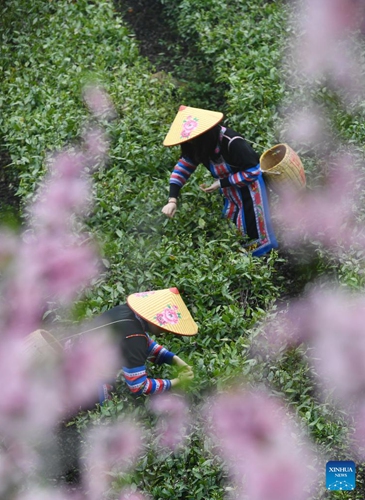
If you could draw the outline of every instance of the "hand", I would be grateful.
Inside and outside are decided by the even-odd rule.
[[[220,182],[219,180],[215,180],[210,186],[206,186],[206,184],[202,184],[199,186],[201,190],[202,190],[207,193],[211,193],[220,188]]]
[[[190,366],[186,366],[179,374],[178,377],[179,381],[183,384],[193,379],[194,378],[194,374],[192,369]]]
[[[194,374],[192,369],[190,366],[186,365],[181,371],[178,376],[177,378],[171,380],[171,386],[173,387],[177,387],[181,385],[185,385],[189,382],[194,378]]]
[[[177,203],[173,202],[168,202],[162,209],[162,213],[171,218],[174,216],[177,209]]]

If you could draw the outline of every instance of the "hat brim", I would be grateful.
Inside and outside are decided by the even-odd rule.
[[[163,145],[167,147],[178,145],[191,140],[201,135],[209,130],[219,123],[223,118],[223,113],[219,112],[184,106],[180,106],[179,110],[172,124],[168,133],[163,141]]]
[[[177,289],[171,288],[169,289],[143,292],[132,294],[127,298],[128,305],[135,313],[148,322],[160,328],[161,330],[183,336],[192,336],[196,335],[198,331],[198,327],[191,315]]]

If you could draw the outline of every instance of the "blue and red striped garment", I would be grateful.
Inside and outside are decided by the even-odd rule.
[[[188,158],[181,157],[175,166],[173,171],[170,177],[170,184],[177,184],[180,188],[184,186],[190,176],[195,170],[198,167],[192,163]]]
[[[244,247],[255,256],[261,256],[278,246],[272,225],[266,188],[259,162],[259,157],[246,140],[231,129],[221,127],[219,140],[212,158],[210,158],[209,165],[205,165],[209,170],[214,178],[219,179],[222,194],[224,198],[224,204],[222,213],[223,217],[230,219],[236,226],[244,238]],[[187,158],[181,157],[175,166],[170,177],[170,197],[178,197],[180,191],[197,167]]]
[[[136,395],[160,393],[169,390],[171,387],[171,381],[167,379],[158,379],[148,378],[147,374],[146,365],[136,367],[128,368],[124,366],[122,367],[124,376],[127,384],[132,393]],[[152,362],[158,364],[162,364],[164,363],[171,364],[174,354],[151,339],[146,332],[147,343],[148,347],[147,352],[147,359]]]
[[[148,377],[146,367],[146,360],[159,365],[164,363],[172,364],[174,354],[154,341],[147,333],[148,325],[145,321],[134,313],[127,304],[121,304],[105,312],[95,319],[92,326],[108,326],[111,330],[114,341],[119,349],[122,369],[126,383],[131,392],[136,395],[158,393],[171,389],[171,381],[167,379],[156,379]],[[101,405],[105,399],[109,399],[110,393],[110,385],[103,383],[99,389],[99,401]]]

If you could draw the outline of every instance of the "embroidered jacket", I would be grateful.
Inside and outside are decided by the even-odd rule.
[[[267,197],[266,188],[260,167],[258,155],[244,138],[229,128],[221,127],[219,140],[213,156],[205,167],[209,169],[213,177],[220,180],[221,192],[224,198],[224,204],[222,215],[233,221],[241,233],[248,241],[246,246],[254,255],[259,256],[277,247],[277,244],[271,222]],[[180,191],[197,167],[189,158],[181,157],[175,166],[170,177],[170,197],[178,197]]]

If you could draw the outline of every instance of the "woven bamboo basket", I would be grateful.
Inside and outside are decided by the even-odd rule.
[[[37,360],[41,360],[51,356],[55,356],[55,354],[59,354],[63,352],[63,348],[59,341],[51,334],[44,330],[36,330],[27,336],[24,340],[24,348],[28,353],[32,359]]]
[[[275,191],[279,192],[285,189],[298,190],[303,190],[306,186],[306,181],[305,172],[301,160],[295,151],[286,144],[278,144],[263,153],[260,158],[260,163],[266,183]]]

